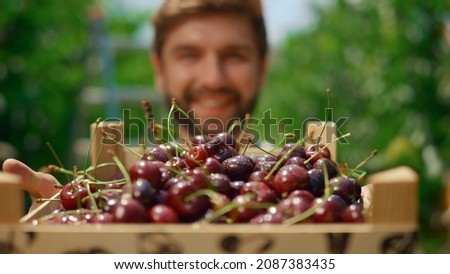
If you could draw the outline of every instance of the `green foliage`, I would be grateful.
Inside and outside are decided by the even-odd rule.
[[[267,86],[259,103],[257,117],[269,107],[276,117],[293,117],[298,128],[309,116],[325,119],[324,109],[327,105],[325,90],[331,89],[331,104],[335,120],[342,116],[350,119],[339,128],[341,133],[352,132],[349,145],[340,145],[338,158],[346,160],[352,167],[376,148],[380,153],[364,168],[370,172],[400,165],[409,165],[419,172],[421,177],[420,188],[420,221],[423,229],[430,229],[432,212],[438,211],[444,177],[444,165],[450,163],[449,152],[450,87],[449,83],[450,69],[449,45],[444,40],[444,19],[449,17],[450,4],[443,1],[345,1],[341,0],[325,6],[316,6],[317,24],[310,30],[292,35],[274,55],[268,77]]]
[[[18,158],[36,169],[55,162],[46,144],[47,140],[51,143],[61,158],[66,162],[70,155],[70,146],[73,127],[72,121],[77,107],[75,102],[77,95],[84,83],[84,69],[81,65],[87,49],[87,39],[88,21],[86,10],[89,1],[70,0],[66,1],[24,1],[8,0],[3,2],[0,11],[0,68],[2,72],[0,78],[0,85],[1,95],[6,103],[0,110],[0,140],[12,144],[18,152]]]

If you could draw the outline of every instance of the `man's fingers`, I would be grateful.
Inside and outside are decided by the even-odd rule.
[[[52,196],[59,191],[54,186],[59,184],[55,177],[52,176],[52,175],[39,172],[36,172],[29,167],[23,163],[15,159],[6,159],[3,164],[3,171],[6,173],[10,173],[15,174],[21,177],[21,188],[29,193],[32,197],[37,198],[46,198]]]

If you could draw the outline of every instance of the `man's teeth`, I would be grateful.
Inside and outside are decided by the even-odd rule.
[[[222,106],[221,102],[218,100],[211,100],[205,99],[201,101],[201,104],[206,107],[211,108],[218,107]]]

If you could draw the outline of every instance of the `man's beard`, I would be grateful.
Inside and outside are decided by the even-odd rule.
[[[222,88],[214,91],[202,89],[191,89],[184,93],[183,100],[181,101],[176,101],[177,106],[185,112],[175,111],[172,117],[176,120],[179,126],[179,130],[183,129],[183,130],[188,132],[190,136],[193,136],[201,134],[215,135],[219,133],[227,131],[234,123],[244,120],[247,114],[249,114],[253,111],[257,101],[257,96],[245,105],[244,106],[240,104],[242,100],[239,92],[230,88]],[[204,95],[209,94],[215,94],[213,93],[225,94],[229,97],[233,104],[236,104],[237,108],[235,113],[225,121],[223,121],[216,117],[209,117],[203,121],[196,115],[195,110],[189,107],[193,101],[198,100]],[[172,104],[172,98],[170,92],[166,92],[166,100],[170,107]]]

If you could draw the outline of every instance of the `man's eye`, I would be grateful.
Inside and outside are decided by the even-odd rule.
[[[227,59],[232,60],[242,61],[246,59],[246,56],[240,53],[234,52],[230,52],[232,53],[228,53],[226,56]]]
[[[181,59],[187,60],[194,59],[196,56],[197,55],[193,52],[183,52],[178,54],[178,58]]]

